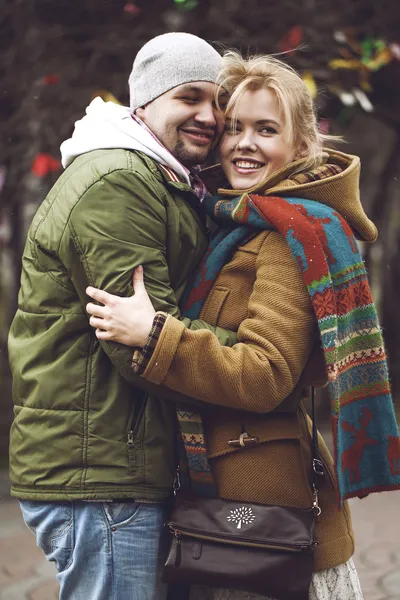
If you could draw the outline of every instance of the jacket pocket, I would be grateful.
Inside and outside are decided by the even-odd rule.
[[[234,429],[224,431],[224,438],[221,444],[219,431],[215,429],[215,438],[212,444],[213,455],[210,459],[211,466],[220,497],[240,501],[248,501],[281,506],[291,506],[301,508],[311,508],[312,498],[308,477],[305,472],[301,448],[302,440],[301,424],[297,414],[278,415],[252,415],[236,413],[236,423]],[[229,439],[237,440],[242,430],[246,431],[250,437],[257,438],[257,444],[241,447],[237,444],[232,448],[227,443]]]
[[[145,460],[143,444],[144,431],[145,415],[147,404],[147,393],[141,391],[140,396],[137,400],[131,423],[131,426],[127,437],[128,459],[128,467],[133,476],[134,481],[136,484],[145,482]]]
[[[212,418],[212,425],[207,436],[208,452],[209,458],[215,458],[226,455],[245,451],[249,447],[255,448],[261,444],[278,440],[298,440],[302,437],[302,432],[297,413],[278,414],[274,413],[270,413],[266,415],[256,415],[249,413],[235,413],[232,417],[225,413]],[[240,434],[245,431],[251,437],[256,439],[256,443],[251,446],[245,446],[243,447],[238,444],[230,444],[229,441],[238,441]]]
[[[211,325],[216,326],[218,323],[218,317],[226,300],[230,293],[229,288],[221,286],[216,285],[208,296],[201,312],[211,316],[211,321],[208,316],[207,321]]]

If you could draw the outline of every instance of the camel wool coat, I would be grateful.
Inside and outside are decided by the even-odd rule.
[[[264,231],[237,249],[229,263],[224,266],[203,306],[200,318],[212,325],[238,331],[238,343],[231,347],[222,347],[213,333],[205,330],[190,331],[178,319],[168,316],[152,356],[143,375],[147,379],[207,403],[210,407],[202,410],[208,454],[220,497],[234,500],[308,508],[313,504],[310,484],[311,462],[311,422],[301,402],[302,391],[306,385],[322,385],[327,381],[316,323],[309,296],[295,261],[283,237],[276,232]],[[330,150],[325,161],[341,166],[341,173],[301,185],[293,174],[297,163],[285,167],[251,191],[272,195],[280,194],[308,198],[328,204],[340,212],[363,240],[372,242],[376,237],[376,228],[364,213],[359,198],[359,158]],[[319,502],[322,512],[316,525],[315,571],[327,569],[347,561],[354,551],[354,540],[348,504],[338,511],[333,461],[325,443],[320,436],[320,452],[327,472],[319,482]],[[237,440],[243,431],[259,439],[252,447],[231,447],[228,440]],[[239,194],[234,190],[219,190],[227,197]]]

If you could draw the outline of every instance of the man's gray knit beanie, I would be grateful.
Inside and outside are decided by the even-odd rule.
[[[213,47],[201,38],[191,34],[179,32],[174,32],[157,36],[144,45],[138,53],[134,61],[132,71],[129,78],[130,98],[130,105],[132,112],[141,107],[173,88],[186,83],[198,81],[215,82],[221,65],[221,57]]]

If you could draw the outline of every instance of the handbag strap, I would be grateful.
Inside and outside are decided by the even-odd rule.
[[[318,477],[324,476],[325,472],[324,464],[321,459],[319,449],[318,432],[316,422],[315,399],[315,389],[312,385],[311,400],[312,424],[312,438],[311,442],[312,454],[311,484],[313,495],[313,508],[317,517],[322,513],[318,503],[318,487],[317,483]]]

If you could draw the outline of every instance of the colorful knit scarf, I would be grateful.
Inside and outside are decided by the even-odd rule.
[[[352,231],[346,221],[335,210],[317,202],[303,199],[260,196],[246,194],[230,201],[210,197],[205,201],[208,212],[219,219],[223,227],[213,238],[185,302],[183,312],[184,316],[194,319],[198,317],[204,301],[221,269],[230,260],[236,248],[257,231],[268,229],[276,230],[284,236],[297,263],[310,297],[317,321],[327,368],[331,401],[331,418],[334,441],[335,466],[340,504],[347,498],[364,496],[372,492],[400,489],[400,440],[390,390],[384,344],[364,265]],[[201,495],[216,496],[216,489],[207,457],[201,416],[196,413],[177,411],[187,457],[192,489]]]

